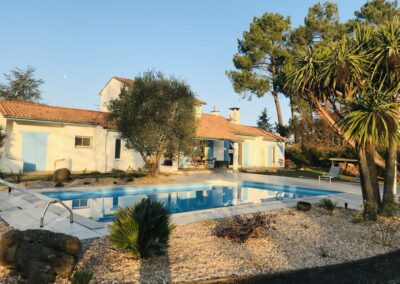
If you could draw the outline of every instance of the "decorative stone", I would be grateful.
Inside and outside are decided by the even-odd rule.
[[[54,173],[53,178],[55,182],[65,182],[69,180],[70,180],[71,173],[69,169],[65,168],[60,168],[62,169],[57,169]]]
[[[81,244],[78,238],[60,233],[55,233],[44,230],[28,230],[24,231],[12,230],[5,233],[0,239],[0,264],[19,272],[23,278],[27,279],[27,283],[53,283],[57,276],[64,278],[68,278],[71,274],[78,258],[82,251]]]
[[[297,209],[300,211],[310,211],[312,206],[311,203],[303,201],[299,201],[298,203],[297,201]]]

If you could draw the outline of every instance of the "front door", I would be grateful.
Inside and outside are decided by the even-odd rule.
[[[46,170],[47,145],[47,138],[48,134],[41,132],[24,132],[23,135],[22,150],[23,170],[24,172],[29,171],[35,171]]]

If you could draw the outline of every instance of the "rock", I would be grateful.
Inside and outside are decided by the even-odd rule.
[[[27,283],[53,283],[57,276],[64,278],[68,278],[71,274],[75,266],[77,260],[82,250],[80,241],[75,237],[59,233],[55,233],[44,230],[28,230],[24,231],[12,230],[5,233],[0,239],[0,264],[5,266],[20,273],[23,278],[27,279]]]
[[[299,201],[298,203],[297,201],[297,209],[300,211],[310,211],[312,206],[311,203],[303,201]]]
[[[69,169],[65,168],[60,168],[62,169],[58,169],[54,172],[53,179],[54,181],[58,183],[66,182],[66,181],[70,180],[71,173]]]

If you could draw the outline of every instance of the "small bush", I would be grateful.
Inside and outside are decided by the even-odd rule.
[[[146,257],[165,254],[168,247],[170,234],[174,227],[171,223],[171,216],[167,209],[164,208],[162,202],[153,201],[147,198],[142,200],[131,207],[119,208],[116,212],[116,216],[112,224],[109,226],[111,234],[109,239],[116,247],[133,253],[142,257]]]
[[[363,215],[365,219],[371,221],[375,221],[377,220],[378,212],[378,207],[376,203],[376,202],[371,201],[371,202],[365,200],[364,203],[364,210]]]
[[[391,246],[394,240],[399,238],[400,236],[400,220],[395,218],[386,218],[378,217],[377,222],[373,222],[372,227],[374,235],[374,241],[384,246]]]
[[[383,207],[382,211],[382,215],[386,216],[387,217],[393,217],[397,215],[400,215],[400,199],[397,201],[392,202],[394,203],[387,204]]]
[[[337,206],[337,201],[332,201],[334,200],[327,198],[325,198],[320,200],[320,206],[330,212],[331,215]]]
[[[353,215],[353,217],[352,222],[356,224],[361,223],[364,221],[363,213],[361,211],[357,210]]]
[[[75,272],[75,273],[72,279],[71,278],[71,283],[74,284],[86,284],[90,283],[91,280],[93,276],[92,272],[87,271],[83,270],[82,270]]]
[[[55,185],[55,187],[62,187],[65,185],[61,182],[57,182]]]
[[[274,219],[275,215],[264,215],[260,213],[255,213],[248,217],[239,215],[229,218],[220,219],[214,229],[214,234],[218,237],[228,238],[233,241],[238,242],[245,242],[249,238],[254,237],[258,237],[262,231],[264,232],[270,229],[274,229],[273,223],[275,223]]]

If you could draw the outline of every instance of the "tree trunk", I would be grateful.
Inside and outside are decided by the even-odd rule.
[[[363,199],[364,201],[373,202],[374,202],[374,196],[370,173],[369,170],[368,163],[365,150],[364,147],[358,147],[357,155],[358,155],[359,164],[360,178],[362,191]]]
[[[388,150],[386,161],[386,166],[384,174],[384,183],[383,202],[383,206],[394,202],[394,187],[396,186],[395,181],[396,177],[397,157],[397,142],[391,137],[389,141],[389,145]]]
[[[377,170],[376,165],[374,161],[375,149],[374,145],[370,143],[368,143],[366,147],[366,157],[368,165],[371,183],[372,188],[375,201],[376,205],[380,208],[381,208],[382,204],[380,192],[379,187]]]
[[[337,124],[336,120],[334,119],[330,113],[326,112],[326,111],[322,106],[320,101],[314,98],[312,102],[320,118],[326,122],[337,134],[351,146],[356,150],[356,146],[354,141],[349,138]],[[385,167],[385,161],[379,154],[375,152],[374,159],[375,164],[380,167],[384,169]]]
[[[272,96],[273,96],[276,108],[278,124],[281,126],[283,126],[283,121],[282,117],[281,108],[278,96],[278,93],[274,91],[272,92]]]

